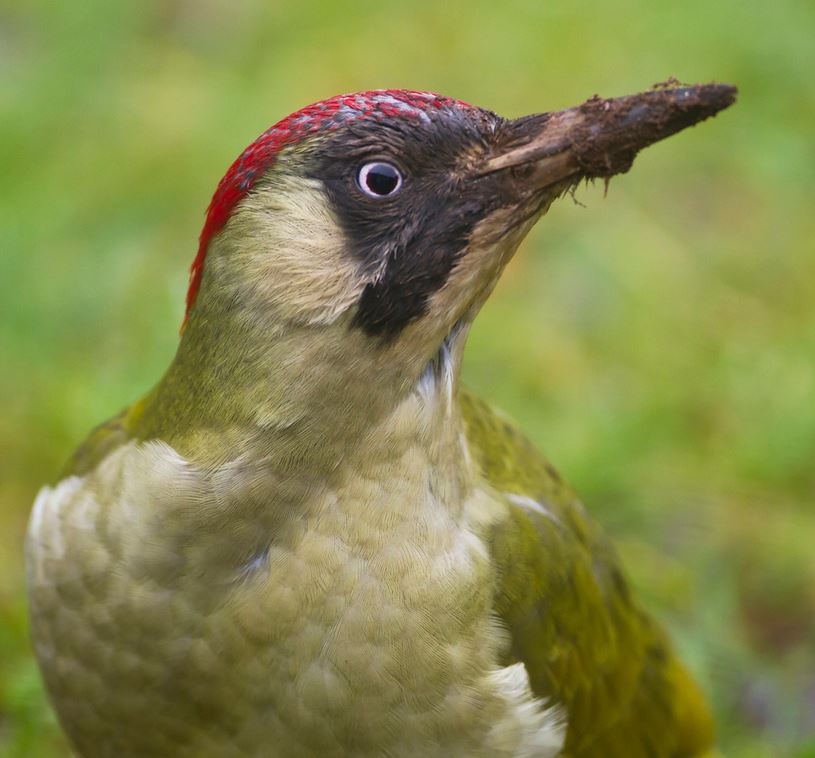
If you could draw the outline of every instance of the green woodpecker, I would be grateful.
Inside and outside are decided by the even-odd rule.
[[[76,452],[60,482],[39,492],[26,541],[33,641],[50,698],[77,754],[85,758],[297,756],[602,756],[614,758],[700,757],[712,748],[712,727],[705,703],[661,630],[633,599],[612,546],[553,468],[512,425],[459,385],[462,351],[473,321],[523,237],[555,199],[580,181],[626,172],[639,149],[716,113],[735,100],[735,88],[717,84],[661,89],[514,120],[426,91],[386,90],[339,96],[305,108],[271,127],[240,155],[219,184],[207,214],[191,276],[187,314],[177,354],[160,383],[141,400],[97,428]]]

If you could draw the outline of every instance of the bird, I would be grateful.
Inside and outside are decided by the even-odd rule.
[[[470,327],[523,238],[554,201],[581,183],[627,172],[640,149],[716,114],[736,101],[735,86],[670,82],[632,96],[590,99],[572,108],[509,119],[454,98],[413,89],[374,90],[331,97],[287,116],[251,142],[223,176],[208,208],[193,264],[178,350],[164,376],[145,396],[90,432],[57,479],[35,497],[26,538],[26,570],[33,646],[50,700],[76,754],[82,758],[372,756],[568,756],[572,758],[699,758],[715,750],[714,724],[704,695],[677,655],[665,631],[634,596],[612,543],[569,485],[514,424],[460,382],[462,355]]]

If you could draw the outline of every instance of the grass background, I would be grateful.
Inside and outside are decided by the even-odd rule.
[[[613,180],[607,200],[600,185],[561,201],[534,231],[476,324],[466,360],[466,379],[514,417],[551,456],[618,542],[630,575],[648,604],[666,623],[711,696],[719,719],[721,744],[730,757],[815,756],[815,254],[815,138],[815,6],[808,0],[653,1],[475,0],[346,3],[191,0],[56,3],[39,0],[0,0],[0,700],[0,756],[68,755],[44,698],[27,640],[21,547],[28,509],[38,486],[52,477],[87,429],[151,387],[175,351],[189,261],[209,195],[234,156],[269,124],[302,105],[341,91],[390,86],[434,89],[514,116],[576,104],[592,94],[620,95],[674,75],[685,81],[728,80],[741,88],[739,105],[711,122],[647,150],[630,175]]]

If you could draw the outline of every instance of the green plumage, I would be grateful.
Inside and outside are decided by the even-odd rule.
[[[567,758],[694,758],[706,755],[713,743],[713,726],[701,693],[678,661],[662,629],[633,600],[613,546],[548,460],[510,423],[464,387],[458,397],[470,449],[483,475],[494,490],[532,499],[548,511],[548,516],[518,505],[510,505],[510,518],[495,525],[489,542],[496,571],[494,610],[511,634],[511,659],[501,663],[524,662],[535,695],[562,706],[568,722]],[[142,435],[144,400],[97,427],[73,457],[65,474],[86,474],[117,447]]]
[[[490,543],[498,574],[494,608],[511,633],[513,659],[525,663],[535,694],[564,704],[568,713],[567,756],[603,756],[607,758],[636,758],[650,756],[700,756],[711,747],[713,727],[701,694],[682,668],[661,628],[633,600],[614,548],[555,469],[512,424],[500,417],[473,394],[463,389],[459,396],[471,448],[485,476],[497,490],[526,496],[540,503],[552,517],[513,505],[510,519],[496,526]]]
[[[524,235],[552,201],[582,177],[608,177],[628,169],[637,150],[731,104],[736,90],[723,84],[653,91],[507,122],[486,111],[426,93],[371,92],[343,102],[330,139],[315,135],[274,156],[254,147],[243,153],[260,178],[250,189],[230,169],[217,191],[231,198],[196,260],[195,297],[175,359],[153,392],[92,432],[55,486],[42,488],[31,514],[27,552],[32,634],[49,693],[78,754],[86,758],[368,756],[447,758],[702,758],[712,746],[712,725],[702,696],[675,656],[663,630],[634,602],[613,548],[567,484],[523,436],[458,384],[468,329]],[[384,149],[399,182],[381,193],[359,181]],[[325,121],[326,107],[295,116]],[[360,101],[383,111],[370,121]]]

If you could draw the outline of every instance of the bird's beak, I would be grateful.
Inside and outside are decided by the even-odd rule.
[[[676,86],[668,83],[643,93],[610,99],[603,99],[596,96],[578,106],[561,111],[532,115],[510,122],[508,141],[502,151],[490,157],[480,168],[478,173],[483,175],[510,170],[526,188],[538,191],[553,188],[584,178],[608,178],[629,169],[637,153],[645,147],[712,116],[735,102],[737,90],[734,86],[723,84]]]

